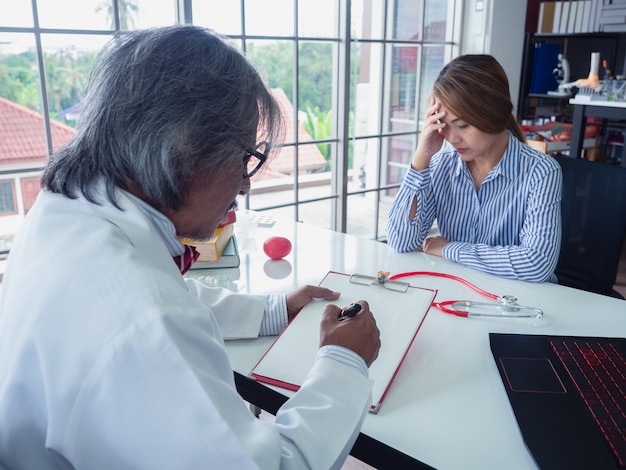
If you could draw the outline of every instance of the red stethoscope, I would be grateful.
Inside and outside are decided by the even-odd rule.
[[[388,287],[394,283],[404,284],[408,288],[408,283],[400,283],[397,279],[416,276],[429,276],[447,278],[462,283],[477,292],[496,301],[492,303],[457,300],[449,300],[438,302],[433,301],[432,305],[445,313],[463,317],[493,317],[516,318],[527,318],[542,319],[543,311],[537,308],[519,305],[516,297],[509,295],[499,296],[483,290],[464,279],[454,275],[444,273],[427,271],[419,271],[399,273],[392,276],[387,272],[380,271],[372,283]]]

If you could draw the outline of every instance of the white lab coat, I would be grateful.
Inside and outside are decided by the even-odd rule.
[[[184,280],[147,215],[129,198],[120,192],[121,211],[106,202],[96,206],[83,198],[71,199],[43,191],[26,219],[9,256],[0,301],[0,467],[19,469],[157,469],[340,468],[358,433],[370,402],[371,381],[354,369],[326,357],[318,360],[301,391],[284,405],[273,423],[256,419],[236,391],[222,337],[255,337],[258,333],[267,296],[246,296]]]

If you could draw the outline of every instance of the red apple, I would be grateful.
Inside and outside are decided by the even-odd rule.
[[[265,253],[273,260],[278,260],[283,258],[291,252],[292,246],[291,242],[286,238],[278,236],[274,236],[267,239],[264,243],[263,248]]]

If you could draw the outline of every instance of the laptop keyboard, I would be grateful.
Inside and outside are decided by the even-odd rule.
[[[626,467],[626,358],[609,341],[564,339],[550,341],[552,347],[569,374],[576,386],[581,397],[589,409],[615,456],[620,466]]]

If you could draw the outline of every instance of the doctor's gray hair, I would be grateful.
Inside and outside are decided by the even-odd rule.
[[[185,202],[190,182],[197,171],[209,171],[218,178],[222,167],[234,159],[243,160],[246,149],[255,147],[256,141],[267,141],[273,148],[282,138],[284,126],[279,107],[255,69],[239,51],[223,37],[208,29],[189,25],[178,25],[119,33],[100,51],[91,70],[76,136],[52,157],[42,176],[42,187],[74,199],[78,190],[91,202],[96,202],[94,183],[104,179],[108,199],[115,205],[115,186],[125,188],[137,183],[150,200],[159,205],[174,210],[180,209]]]

